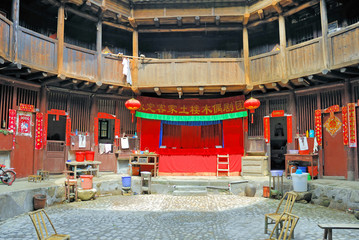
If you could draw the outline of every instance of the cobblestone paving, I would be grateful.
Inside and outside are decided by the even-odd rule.
[[[115,196],[99,198],[93,201],[81,202],[53,206],[46,209],[58,232],[70,234],[72,239],[88,240],[97,239],[152,239],[219,239],[223,240],[236,239],[252,240],[267,239],[269,235],[264,234],[264,214],[274,212],[279,202],[276,200],[260,198],[252,198],[230,195],[188,196],[154,195],[136,195],[134,196]],[[295,230],[295,240],[315,240],[322,239],[323,230],[317,227],[317,223],[358,223],[353,214],[313,205],[296,203],[292,212],[301,217]],[[36,239],[36,234],[28,214],[24,214],[0,223],[0,239]],[[353,230],[333,230],[333,238],[337,240],[359,239],[359,231]]]

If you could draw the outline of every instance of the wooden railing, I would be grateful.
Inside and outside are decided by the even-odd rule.
[[[268,83],[277,81],[281,81],[282,67],[280,55],[280,51],[274,51],[276,52],[271,52],[252,57],[250,57],[250,77],[252,84]]]
[[[323,67],[323,61],[322,38],[317,38],[287,48],[287,63],[289,78],[293,78],[311,74],[312,73],[319,72]]]
[[[8,59],[10,59],[11,55],[10,53],[11,45],[12,26],[12,22],[10,21],[0,14],[0,56],[2,56]]]
[[[139,86],[143,87],[158,86],[199,86],[204,85],[208,86],[215,85],[240,85],[245,84],[244,75],[244,66],[243,59],[237,59],[230,58],[226,59],[180,59],[158,60],[139,62],[138,81]]]
[[[51,72],[57,72],[57,40],[55,40],[35,32],[24,28],[19,26],[19,38],[18,57],[21,63],[30,67],[40,70]]]
[[[349,64],[353,63],[357,63],[359,58],[359,22],[340,30],[339,30],[329,35],[329,45],[331,61],[331,65],[335,67],[340,67]]]
[[[123,70],[122,59],[113,57],[106,55],[102,55],[102,60],[101,58],[102,64],[102,80],[104,83],[125,85],[126,81],[126,77],[123,73]]]
[[[77,78],[85,80],[90,80],[94,81],[97,80],[97,55],[95,51],[90,50],[76,46],[68,44],[64,44],[63,68],[63,71],[67,77]]]

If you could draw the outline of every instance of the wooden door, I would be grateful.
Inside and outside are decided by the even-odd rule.
[[[333,115],[336,117],[336,121],[331,121],[331,124],[329,124],[328,119],[330,118],[330,114],[325,114],[323,117],[323,140],[324,162],[324,176],[342,176],[347,177],[347,154],[344,148],[343,140],[342,119],[342,112],[338,112]]]
[[[65,170],[66,154],[66,146],[65,142],[66,138],[66,116],[59,116],[48,114],[47,139],[46,153],[46,157],[43,168],[51,173],[61,173]]]

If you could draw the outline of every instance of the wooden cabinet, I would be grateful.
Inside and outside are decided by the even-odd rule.
[[[310,163],[311,168],[313,169],[313,166],[318,166],[318,170],[320,174],[317,176],[321,176],[322,171],[321,170],[319,164],[319,160],[318,154],[300,155],[302,154],[285,154],[285,176],[287,176],[289,166],[289,162],[292,161],[301,162],[305,162]],[[313,176],[311,176],[311,177],[313,181]]]
[[[158,166],[158,154],[130,154],[129,165],[132,166],[150,165],[154,165],[153,172],[154,170],[153,174],[156,178],[157,174]]]

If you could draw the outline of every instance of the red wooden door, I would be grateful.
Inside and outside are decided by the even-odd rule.
[[[324,162],[324,176],[342,176],[347,177],[347,154],[344,148],[343,140],[342,119],[342,112],[337,112],[334,116],[336,117],[336,121],[332,121],[331,124],[326,124],[331,114],[325,114],[323,117],[323,140]],[[340,125],[340,127],[337,126]]]

